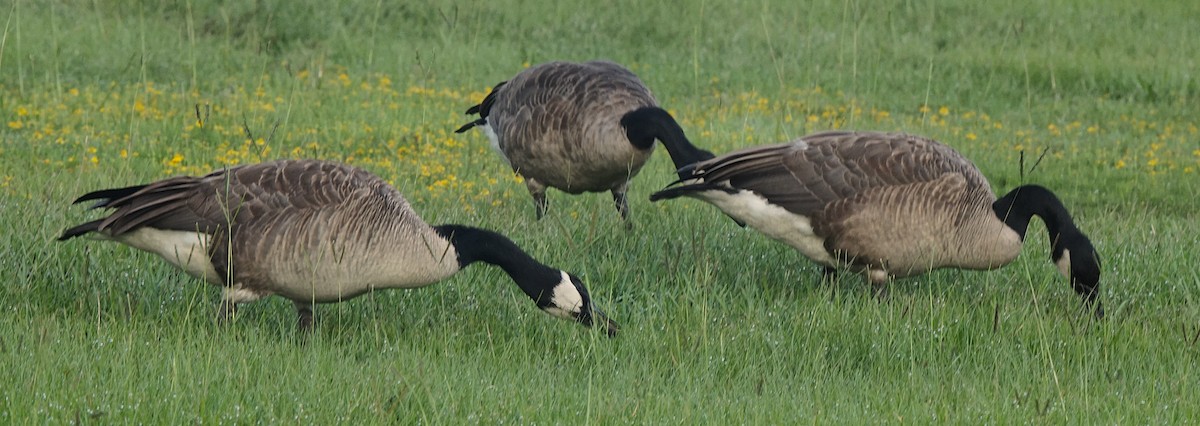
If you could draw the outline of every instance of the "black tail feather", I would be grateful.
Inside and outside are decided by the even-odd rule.
[[[74,200],[71,204],[77,204],[86,201],[95,200],[99,200],[98,202],[89,207],[89,209],[94,209],[103,207],[107,207],[110,202],[130,195],[146,187],[148,185],[135,185],[127,187],[101,190],[99,190],[87,193]]]
[[[651,202],[667,199],[672,199],[688,195],[691,193],[700,192],[711,190],[729,190],[718,185],[702,182],[691,184],[675,186],[683,181],[676,181],[666,188],[650,195]]]
[[[78,204],[87,201],[98,200],[88,208],[93,209],[109,207],[112,202],[124,198],[144,189],[148,185],[136,185],[127,187],[100,190],[89,192],[75,199],[71,204]],[[70,228],[64,231],[57,239],[59,241],[65,241],[92,232],[98,231],[100,225],[108,218],[103,218],[84,223]]]
[[[479,114],[481,118],[486,118],[490,113],[491,108],[496,100],[496,95],[499,89],[507,83],[507,81],[502,81],[494,86],[491,90],[480,103],[469,108],[464,113],[468,115],[475,114]]]
[[[480,118],[465,124],[456,130],[455,129],[455,133],[462,133],[467,131],[476,126],[486,125],[487,123],[486,119]]]
[[[663,143],[677,169],[681,169],[690,164],[714,158],[711,152],[698,148],[689,141],[684,132],[675,119],[664,109],[657,107],[644,107],[625,114],[621,119],[621,123],[631,144],[641,149],[649,149],[656,139]],[[686,178],[683,174],[679,174],[680,179]]]
[[[697,167],[698,162],[694,162],[683,166],[679,168],[676,172],[679,177],[679,181],[675,182],[678,183],[693,178]]]
[[[492,90],[487,94],[481,103],[470,107],[465,112],[466,115],[478,114],[479,118],[466,124],[455,130],[455,133],[462,133],[474,127],[488,124],[486,120],[490,113],[491,109],[495,102],[498,90],[508,82],[504,81],[494,86]]]
[[[650,201],[654,202],[659,200],[672,199],[698,192],[713,190],[719,190],[734,193],[736,191],[729,187],[715,184],[702,182],[677,186],[685,181],[682,179],[672,183],[662,190],[651,194]],[[726,213],[726,215],[739,226],[744,228],[746,223]],[[691,174],[692,165],[681,169],[681,174],[686,169],[688,174]]]
[[[105,219],[98,219],[96,220],[90,221],[73,227],[63,231],[62,235],[57,238],[58,241],[65,241],[88,233],[97,231],[100,225]]]

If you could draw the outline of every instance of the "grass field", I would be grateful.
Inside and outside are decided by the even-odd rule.
[[[1185,423],[1200,420],[1200,236],[1200,3],[1166,1],[902,1],[614,2],[498,0],[473,4],[436,1],[97,1],[0,1],[0,335],[0,423],[599,423]],[[625,233],[608,196],[550,194],[551,212],[539,223],[525,189],[477,133],[452,134],[491,86],[533,63],[593,58],[615,59],[637,71],[698,145],[719,153],[834,128],[906,131],[939,139],[973,159],[1000,193],[1026,181],[1054,188],[1093,240],[1104,261],[1101,294],[1109,317],[1097,322],[1081,312],[1079,300],[1049,262],[1046,235],[1038,221],[1018,262],[994,272],[941,271],[893,283],[890,300],[880,304],[856,275],[821,285],[819,269],[793,250],[734,224],[712,207],[690,200],[650,204],[647,195],[672,181],[672,164],[661,149],[631,185],[634,231]],[[600,305],[624,327],[615,340],[539,313],[499,270],[478,265],[441,284],[418,290],[382,292],[318,309],[316,331],[308,340],[296,335],[292,304],[278,298],[248,305],[233,325],[214,324],[217,290],[174,270],[154,256],[111,243],[53,240],[64,228],[96,216],[68,203],[82,192],[291,156],[338,160],[368,168],[398,186],[427,221],[470,223],[505,232],[537,258],[582,276]]]

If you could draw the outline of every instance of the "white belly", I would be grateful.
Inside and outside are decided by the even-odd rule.
[[[511,162],[500,146],[498,136],[490,124],[483,124],[485,125],[479,126],[483,132],[488,138],[490,142],[490,146],[503,160],[511,168]]]
[[[789,245],[816,262],[832,266],[838,266],[826,250],[824,244],[824,239],[814,234],[809,218],[792,213],[781,207],[768,203],[766,199],[752,192],[744,190],[731,194],[724,191],[712,190],[693,194],[693,196],[708,202],[717,207],[730,216],[761,232],[769,237]]]
[[[385,235],[374,242],[330,240],[313,247],[274,247],[262,256],[264,266],[261,271],[267,282],[255,284],[260,287],[269,287],[272,292],[290,299],[321,302],[335,302],[352,298],[376,289],[424,287],[453,275],[459,268],[457,254],[448,242],[434,236],[413,235],[391,240]],[[411,244],[400,242],[405,238],[426,238],[419,243]],[[240,269],[248,273],[248,266]]]
[[[164,230],[147,227],[143,227],[114,238],[119,242],[141,250],[156,254],[187,273],[193,276],[204,279],[213,284],[221,285],[224,281],[213,266],[207,248],[212,235],[193,231],[182,231]]]

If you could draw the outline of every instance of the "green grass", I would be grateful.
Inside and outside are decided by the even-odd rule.
[[[1184,423],[1200,417],[1200,274],[1196,268],[1200,161],[1197,2],[1084,2],[717,2],[488,2],[484,3],[259,1],[236,6],[206,0],[81,2],[9,0],[0,8],[0,263],[0,423],[181,423],[186,422],[525,423]],[[827,128],[902,130],[938,138],[973,158],[1000,193],[1028,181],[1056,190],[1103,256],[1102,296],[1109,318],[1096,323],[1080,312],[1078,299],[1049,263],[1044,229],[1036,223],[1022,258],[1004,269],[989,272],[941,271],[893,283],[890,302],[878,304],[858,276],[821,285],[818,269],[791,249],[733,224],[713,207],[689,200],[650,204],[648,194],[672,181],[672,165],[661,150],[632,184],[633,232],[624,232],[608,196],[551,194],[551,213],[538,223],[528,196],[478,134],[453,135],[465,108],[528,63],[609,58],[633,67],[698,144],[718,152],[780,141]],[[52,240],[66,227],[95,216],[67,203],[83,192],[272,158],[301,156],[340,160],[366,167],[395,183],[427,221],[475,223],[508,234],[537,258],[580,275],[624,331],[615,340],[539,313],[497,268],[477,267],[424,290],[382,292],[318,309],[316,333],[306,340],[296,335],[291,303],[273,299],[249,305],[231,326],[214,324],[216,290],[173,270],[154,256],[110,243]]]

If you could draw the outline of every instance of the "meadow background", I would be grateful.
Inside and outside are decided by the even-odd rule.
[[[0,423],[461,423],[1183,423],[1200,419],[1200,286],[1197,200],[1200,195],[1200,2],[1111,0],[915,1],[425,1],[0,0],[0,355]],[[835,128],[905,131],[940,139],[974,160],[999,193],[1026,182],[1055,189],[1104,259],[1101,296],[1109,317],[1093,321],[1049,262],[1044,227],[1034,224],[1020,260],[991,273],[944,270],[894,283],[888,303],[878,303],[858,276],[822,285],[818,268],[792,250],[733,224],[714,208],[691,200],[650,204],[646,196],[672,181],[672,165],[661,148],[631,186],[634,231],[625,233],[608,196],[550,194],[551,213],[539,223],[524,187],[488,148],[481,133],[452,134],[491,86],[534,63],[595,58],[616,60],[637,72],[698,145],[719,153]],[[156,257],[111,243],[53,240],[66,227],[96,216],[68,202],[85,191],[293,156],[338,160],[365,167],[398,186],[427,221],[472,223],[508,234],[537,258],[580,275],[624,332],[615,339],[542,315],[498,269],[478,265],[441,284],[420,290],[382,292],[318,309],[316,332],[309,340],[297,336],[291,303],[274,299],[246,306],[234,325],[214,325],[216,290],[171,269]]]

